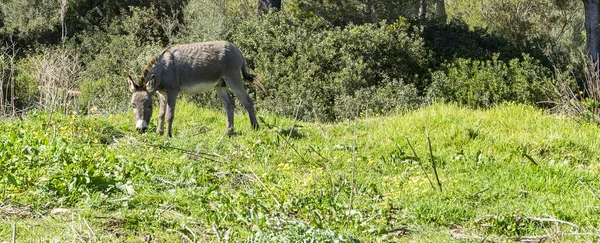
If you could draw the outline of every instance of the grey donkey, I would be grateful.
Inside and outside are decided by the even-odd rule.
[[[129,91],[133,94],[131,101],[137,132],[144,133],[147,129],[152,113],[152,94],[157,91],[160,103],[157,133],[162,134],[166,117],[167,126],[165,135],[171,137],[176,100],[179,93],[194,93],[211,91],[214,87],[225,107],[227,117],[226,130],[227,134],[233,134],[234,126],[234,112],[235,104],[229,92],[228,88],[237,96],[249,114],[251,124],[254,129],[258,129],[259,125],[256,118],[254,103],[244,88],[242,77],[256,85],[264,92],[264,87],[256,76],[247,72],[247,65],[240,50],[231,43],[224,41],[216,41],[169,46],[159,55],[149,61],[136,83],[129,75],[127,79]]]

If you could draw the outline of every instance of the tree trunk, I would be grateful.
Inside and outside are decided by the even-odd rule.
[[[584,24],[586,32],[586,57],[590,59],[585,62],[590,61],[589,65],[586,65],[586,79],[580,86],[586,97],[595,97],[597,94],[598,82],[597,78],[592,77],[598,77],[599,68],[598,59],[600,47],[599,24],[599,0],[583,0],[585,11],[585,22]]]
[[[420,3],[418,17],[420,21],[424,21],[426,17],[427,7],[427,1],[425,0],[420,0]]]
[[[258,8],[259,12],[263,12],[268,10],[270,8],[275,8],[276,10],[280,10],[281,8],[281,0],[258,0]]]
[[[272,7],[278,10],[281,10],[281,0],[271,0],[271,7]]]
[[[377,22],[377,15],[375,9],[375,5],[373,0],[369,0],[366,2],[367,8],[367,14],[369,18],[369,21],[373,23]]]
[[[599,0],[583,0],[585,9],[585,19],[586,41],[586,53],[591,59],[595,64],[598,60],[598,54],[600,46],[599,25]]]
[[[447,18],[447,17],[444,0],[436,0],[437,4],[437,8],[436,9],[437,13],[437,17],[441,22],[445,23]]]

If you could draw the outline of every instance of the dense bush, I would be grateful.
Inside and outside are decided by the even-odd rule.
[[[360,0],[346,0],[326,1],[294,0],[290,6],[294,11],[303,13],[303,15],[314,16],[318,16],[325,19],[336,26],[345,26],[351,23],[359,25],[366,23],[375,23],[381,21],[393,22],[401,16],[413,19],[417,17],[419,0],[372,0],[368,1]]]
[[[57,15],[61,7],[60,1],[47,0],[35,1],[30,1],[22,0],[20,1],[6,1],[2,4],[0,4],[0,10],[3,14],[2,28],[0,32],[3,35],[10,35],[18,39],[42,39],[39,37],[48,37],[49,33],[57,31],[60,32],[59,25],[59,19]]]
[[[64,38],[77,38],[82,34],[92,31],[107,31],[109,26],[117,19],[133,15],[132,8],[155,9],[152,13],[153,17],[146,24],[151,25],[163,22],[167,19],[174,18],[177,22],[181,22],[182,16],[182,7],[189,1],[185,0],[105,0],[101,1],[91,0],[9,0],[0,2],[0,42],[11,40],[16,41],[20,47],[31,49],[36,48],[40,45],[55,45],[62,42]],[[166,30],[161,29],[160,37],[163,42],[168,42]]]
[[[132,16],[116,19],[108,28],[108,33],[101,31],[92,32],[79,36],[80,45],[74,43],[72,48],[76,48],[85,55],[86,70],[80,87],[81,91],[80,103],[83,107],[94,106],[104,110],[115,111],[127,109],[126,102],[128,98],[128,93],[125,82],[127,75],[138,78],[141,70],[149,59],[158,54],[162,48],[159,44],[160,40],[160,25],[150,25],[153,19],[155,9],[151,8],[146,9],[132,8]]]
[[[527,55],[523,55],[523,60],[515,59],[505,62],[498,60],[498,56],[496,53],[491,60],[483,61],[459,58],[453,62],[444,65],[443,70],[433,72],[432,77],[432,83],[428,94],[429,98],[444,101],[452,101],[473,107],[489,107],[502,102],[509,101],[534,104],[548,100],[544,94],[544,88],[548,88],[551,81],[550,77],[549,70],[540,65],[540,63]]]
[[[437,69],[441,64],[458,58],[462,58],[476,60],[491,60],[495,54],[498,60],[505,61],[522,57],[522,53],[527,53],[531,56],[537,59],[542,60],[545,65],[550,65],[541,49],[523,45],[514,44],[502,36],[488,33],[486,29],[479,28],[475,28],[471,30],[469,26],[459,20],[454,20],[444,25],[437,24],[433,22],[427,23],[423,28],[421,35],[425,43],[426,49],[432,52],[433,61],[432,68]]]
[[[228,1],[210,0],[141,1],[137,0],[94,2],[90,0],[67,0],[65,19],[58,19],[56,14],[61,4],[41,0],[40,11],[24,7],[33,5],[35,0],[27,0],[22,2],[12,1],[0,4],[0,41],[14,35],[22,50],[9,70],[15,74],[18,107],[28,107],[43,100],[40,84],[44,82],[38,74],[40,57],[52,57],[52,52],[68,53],[74,59],[70,66],[78,68],[76,77],[65,83],[63,91],[80,90],[78,102],[80,108],[95,107],[108,112],[124,111],[129,96],[124,83],[126,75],[137,76],[147,61],[169,44],[225,39],[232,42],[242,50],[252,72],[261,75],[268,89],[268,93],[254,92],[254,86],[248,85],[250,92],[257,101],[257,108],[288,116],[295,116],[298,109],[298,118],[306,120],[337,120],[364,114],[385,113],[418,106],[425,97],[464,103],[476,107],[487,107],[506,100],[534,103],[544,99],[535,85],[547,81],[549,76],[540,63],[547,67],[551,66],[542,48],[512,41],[454,20],[446,24],[423,21],[411,25],[405,20],[415,16],[418,1],[373,1],[341,0],[339,4],[328,1],[322,3],[300,0],[291,1],[284,6],[283,11],[257,14],[255,0]],[[214,92],[194,96],[193,100],[212,107],[222,107]],[[4,99],[8,101],[6,87],[8,81],[3,81]],[[524,59],[522,53],[529,54]]]
[[[190,0],[183,10],[184,14],[184,19],[181,32],[179,33],[180,42],[193,42],[217,40],[222,40],[226,30],[225,26],[226,12],[227,5],[225,1],[215,0]]]
[[[393,24],[367,24],[359,26],[350,25],[343,29],[332,26],[321,18],[299,19],[287,14],[276,14],[265,15],[259,19],[242,23],[231,32],[230,39],[244,52],[249,64],[255,71],[263,76],[268,92],[261,97],[260,107],[284,115],[293,116],[299,104],[299,117],[303,119],[314,119],[329,120],[351,116],[359,110],[386,111],[413,106],[417,94],[416,90],[425,87],[420,75],[425,73],[428,58],[420,38],[408,34],[409,25],[401,19]],[[375,100],[372,96],[380,97]]]
[[[386,114],[398,110],[404,110],[417,107],[421,103],[421,99],[416,88],[412,85],[406,85],[400,80],[386,80],[379,86],[372,86],[356,90],[353,95],[343,95],[338,98],[333,111],[341,118],[349,118],[358,115],[377,115]]]

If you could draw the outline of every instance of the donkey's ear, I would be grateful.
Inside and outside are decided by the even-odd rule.
[[[145,84],[146,90],[147,90],[151,92],[151,91],[155,91],[156,79],[154,74],[152,74],[150,78],[146,84],[146,86]]]
[[[128,90],[132,93],[133,93],[139,89],[139,86],[134,82],[130,76],[127,77],[128,86]]]

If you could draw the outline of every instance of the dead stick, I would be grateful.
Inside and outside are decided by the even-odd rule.
[[[487,239],[489,235],[486,235],[486,236],[482,238],[479,242],[479,243],[483,243],[486,242]]]
[[[97,237],[95,233],[89,225],[86,219],[84,217],[83,220],[86,226],[92,235],[94,240],[97,240]]]
[[[515,241],[540,241],[546,239],[550,237],[550,235],[536,235],[532,236],[525,236],[511,237],[507,238],[507,239]],[[558,237],[562,238],[574,236],[596,236],[594,237],[600,236],[599,234],[591,233],[560,233]]]
[[[180,231],[176,231],[180,234],[180,236],[190,242],[193,242],[186,234]]]
[[[587,180],[584,180],[585,184],[590,188],[590,191],[592,194],[593,195],[598,199],[600,199],[600,197],[594,192],[598,190],[595,188],[590,184],[589,183]]]
[[[165,149],[172,149],[184,152],[191,154],[195,154],[199,156],[202,155],[202,156],[221,157],[220,155],[207,153],[201,152],[192,152],[192,151],[179,148],[175,147],[160,145],[146,144],[153,147],[155,147]]]
[[[537,236],[523,236],[513,237],[507,238],[514,241],[525,242],[530,242],[532,241],[539,242],[549,237],[549,235],[541,235]]]
[[[484,188],[486,189],[481,190],[470,195],[470,197],[473,197],[486,191],[490,189],[488,188]]]
[[[326,132],[319,122],[316,122],[316,123],[322,134],[325,139],[329,139],[327,132]],[[318,121],[319,119],[314,108],[314,104],[312,110],[315,120]]]
[[[17,233],[16,222],[13,222],[13,226],[12,229],[13,227],[12,238],[12,243],[16,243],[16,237]]]
[[[328,162],[330,161],[330,160],[319,153],[312,145],[308,145],[310,149],[314,152],[319,156],[324,159]]]
[[[557,223],[566,224],[576,229],[580,229],[580,227],[576,225],[575,224],[570,222],[557,219],[551,218],[544,218],[528,217],[527,219],[534,221],[545,222],[552,222]]]
[[[193,236],[193,240],[195,240],[192,242],[197,242],[196,239],[196,235],[184,222],[183,227]],[[214,223],[213,221],[213,225],[214,227]],[[218,230],[217,233],[218,235]]]
[[[418,156],[412,145],[409,140],[407,136],[405,136],[406,139],[408,144],[412,151],[416,159],[419,164],[419,165],[425,176],[429,182],[433,190],[435,187],[432,182],[427,173],[423,165],[421,160]]]
[[[304,157],[299,153],[295,147],[291,145],[289,141],[284,137],[281,134],[277,133],[277,135],[281,137],[293,150],[302,160],[304,163],[308,163],[308,161],[304,159]]]
[[[252,168],[248,168],[252,173],[260,184],[270,193],[274,200],[277,204],[280,208],[281,206],[281,205],[279,201],[277,199],[274,194],[260,179],[257,175]]]
[[[218,242],[221,242],[221,237],[219,232],[216,226],[215,222],[213,222],[212,225],[214,231],[215,231],[217,238]]]
[[[297,120],[297,118],[301,104],[302,104],[303,100],[300,100],[300,101],[297,107],[295,114],[294,121],[291,128],[287,138],[289,140],[294,130]]]
[[[355,119],[354,124],[353,134],[354,136],[354,149],[352,154],[351,175],[351,185],[350,204],[350,208],[347,214],[348,218],[347,219],[346,225],[346,229],[348,229],[351,215],[351,211],[353,210],[353,205],[355,189],[355,167],[356,157],[358,149],[357,144],[357,137],[356,132],[357,122]]]
[[[209,157],[218,157],[220,156],[201,152],[194,152],[187,150],[179,148],[168,146],[159,145],[147,144],[149,146],[164,149],[170,149],[179,151],[197,158],[201,158],[214,162],[222,163],[222,162],[215,159]]]
[[[436,178],[438,186],[439,186],[440,192],[442,191],[442,185],[438,175],[437,169],[432,150],[432,147],[428,130],[427,122],[427,118],[425,115],[425,131],[428,143],[429,148],[430,156],[431,161],[434,172],[434,174]]]
[[[531,156],[524,152],[522,154],[525,158],[536,166],[539,167],[539,165]]]

